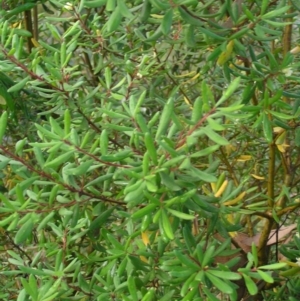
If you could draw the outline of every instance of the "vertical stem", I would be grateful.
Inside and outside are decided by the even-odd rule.
[[[274,189],[275,171],[275,153],[276,147],[274,143],[273,143],[269,145],[269,157],[268,176],[268,184],[267,189],[268,201],[268,205],[270,209],[273,207],[274,203]]]
[[[24,17],[25,29],[28,31],[34,36],[32,22],[31,10],[28,10],[24,12]],[[31,37],[28,37],[27,40],[27,45],[28,51],[30,54],[33,47],[33,44],[31,40]]]
[[[33,37],[37,42],[39,37],[38,22],[38,11],[37,4],[33,9]]]
[[[258,245],[258,253],[259,265],[263,265],[267,263],[268,261],[268,251],[267,244],[269,237],[269,235],[271,231],[274,224],[274,221],[270,219],[266,219],[261,234]],[[274,189],[275,167],[275,153],[276,147],[274,143],[269,144],[269,155],[268,178],[268,184],[267,188],[268,202],[268,206],[271,210],[272,209],[274,204]]]
[[[284,28],[282,40],[283,52],[283,57],[285,57],[287,53],[291,50],[292,30],[292,23],[293,19],[291,18],[287,18],[286,20],[287,22],[291,22],[291,24],[286,25]],[[291,2],[291,0],[288,0],[287,3],[290,7],[290,8],[287,12],[287,14],[293,13],[293,6]],[[283,100],[286,102],[290,101],[289,100],[289,98],[285,96],[284,95]]]
[[[283,50],[283,56],[285,56],[291,49],[292,31],[292,24],[289,24],[284,27],[282,42]],[[289,14],[293,13],[293,6],[290,0],[289,0],[287,4],[291,7],[287,12],[287,14]],[[287,22],[291,22],[294,20],[291,18],[287,18],[286,20]]]

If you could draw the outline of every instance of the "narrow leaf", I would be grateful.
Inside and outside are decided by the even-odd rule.
[[[208,271],[205,274],[205,276],[207,276],[214,286],[220,290],[220,291],[224,293],[229,294],[233,293],[233,287],[227,283],[223,281],[219,278],[215,276]]]

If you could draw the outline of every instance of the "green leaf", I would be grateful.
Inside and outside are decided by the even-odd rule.
[[[214,103],[214,97],[210,87],[207,84],[205,80],[203,80],[201,86],[202,98],[203,106],[201,110],[201,111],[206,112],[208,112],[210,109],[211,103],[215,104]]]
[[[163,34],[161,26],[158,26],[154,33],[148,37],[145,41],[146,42],[156,42]]]
[[[105,24],[107,29],[108,34],[109,33],[113,33],[112,32],[116,31],[120,24],[122,19],[122,13],[118,5],[117,8],[114,10],[109,18],[108,22]]]
[[[167,211],[168,211],[173,215],[181,219],[188,220],[194,220],[195,218],[195,216],[187,214],[183,212],[175,210],[168,208],[167,207]]]
[[[47,274],[47,272],[34,268],[32,268],[24,266],[19,266],[19,269],[24,273],[26,273],[30,275],[31,274],[39,276],[49,276],[49,274]]]
[[[182,190],[182,187],[177,184],[174,178],[170,175],[169,175],[165,172],[160,172],[159,175],[160,175],[162,184],[166,186],[166,187],[172,191],[178,191]]]
[[[135,279],[134,277],[130,275],[128,278],[127,282],[128,284],[128,289],[132,300],[134,301],[138,301],[137,288],[135,283]]]
[[[146,132],[144,136],[145,142],[146,147],[150,157],[153,162],[153,164],[157,165],[157,152],[156,148],[154,144],[154,140],[151,134],[152,133]]]
[[[92,165],[94,162],[93,160],[89,160],[85,162],[84,162],[78,166],[73,168],[64,168],[63,173],[67,175],[73,175],[80,176],[86,174],[88,170]]]
[[[267,114],[266,113],[262,113],[263,115],[263,129],[265,137],[268,143],[272,143],[273,139],[272,128],[271,122]]]
[[[171,240],[175,239],[174,238],[174,234],[172,228],[171,223],[169,219],[168,215],[167,215],[165,210],[162,210],[161,219],[160,221],[162,225],[162,227],[166,236]]]
[[[129,157],[132,153],[132,151],[130,150],[124,150],[112,155],[103,155],[99,158],[102,160],[106,162],[112,162],[121,161]]]
[[[275,111],[269,110],[267,110],[267,112],[276,117],[280,119],[291,120],[289,119],[293,119],[296,118],[292,115],[289,115]]]
[[[233,40],[238,39],[242,37],[245,37],[246,35],[250,29],[251,28],[246,27],[244,28],[243,28],[230,36],[230,40]]]
[[[270,270],[274,270],[281,269],[287,266],[287,264],[283,262],[279,263],[276,263],[268,265],[266,265],[258,267],[258,269]]]
[[[134,118],[138,112],[139,114],[141,110],[141,107],[143,104],[145,100],[147,94],[147,90],[144,90],[140,95],[134,108],[133,114]]]
[[[140,17],[141,22],[146,22],[148,19],[151,13],[151,1],[149,0],[145,0],[144,2],[143,0],[143,5],[141,10]]]
[[[38,233],[41,230],[45,227],[47,226],[48,222],[50,222],[52,220],[55,213],[53,210],[52,212],[51,212],[44,217],[44,218],[41,222],[40,221],[38,226],[37,228]]]
[[[181,8],[183,7],[179,5],[177,8],[179,12],[182,19],[189,24],[197,26],[197,27],[202,26],[204,25],[203,21],[202,21],[198,18],[193,17],[192,13],[190,13],[187,9]]]
[[[272,21],[268,19],[264,19],[265,22],[275,27],[283,27],[289,25],[293,24],[291,23],[293,22],[278,22]],[[273,38],[272,39],[273,41]]]
[[[150,0],[150,1],[154,7],[160,10],[166,10],[170,8],[170,4],[169,3],[162,0]]]
[[[198,259],[202,262],[200,262],[202,267],[204,268],[205,267],[210,263],[208,262],[211,262],[213,258],[212,255],[214,253],[215,247],[214,245],[210,245],[205,251],[203,255],[203,259],[202,260]]]
[[[216,297],[213,293],[210,292],[207,288],[203,287],[203,290],[205,294],[209,299],[207,300],[212,301],[220,301],[220,299]]]
[[[172,298],[175,292],[175,290],[172,290],[167,293],[165,293],[163,297],[157,300],[160,301],[168,301],[172,300]]]
[[[20,290],[17,300],[18,301],[25,301],[26,299],[26,291],[27,290],[24,289]]]
[[[271,274],[269,273],[264,272],[258,269],[257,272],[265,282],[270,283],[274,283],[274,280]]]
[[[219,106],[231,96],[237,89],[240,85],[241,79],[240,77],[237,77],[230,83],[228,87],[224,92],[220,99],[217,102],[215,106],[217,107]]]
[[[161,29],[164,35],[168,35],[171,29],[173,16],[173,8],[170,8],[165,14],[162,20],[161,27]]]
[[[195,287],[191,288],[184,298],[181,299],[181,301],[185,301],[196,300],[195,297],[198,291],[198,289],[195,285]]]
[[[26,77],[17,83],[10,87],[7,91],[9,93],[17,92],[23,89],[27,82],[29,81],[30,77],[28,76]]]
[[[2,144],[2,142],[5,132],[7,124],[8,119],[8,115],[7,111],[4,111],[1,116],[0,119],[0,144]]]
[[[143,182],[137,187],[137,189],[128,193],[125,198],[124,201],[128,203],[131,202],[135,201],[135,202],[139,203],[143,201],[143,191],[145,188],[146,184],[147,183]]]
[[[215,176],[208,173],[200,170],[194,167],[190,167],[189,170],[190,174],[205,182],[211,183],[212,182],[216,182],[217,180],[217,178]]]
[[[175,255],[180,261],[182,263],[186,266],[195,270],[195,271],[199,268],[199,264],[198,266],[197,261],[192,260],[191,258],[184,254],[182,254],[182,252],[178,250],[174,250]]]
[[[106,88],[109,89],[110,89],[112,81],[112,78],[111,69],[108,67],[105,68],[105,74],[104,72],[105,78]],[[106,110],[107,112],[105,113],[109,114],[113,114],[116,113],[108,110]],[[117,116],[116,118],[118,118]]]
[[[131,19],[135,17],[131,12],[130,8],[129,10],[128,8],[125,1],[123,0],[117,0],[117,3],[118,7],[120,10],[122,14],[125,18]]]
[[[28,2],[29,3],[21,4],[11,10],[7,11],[4,15],[5,18],[7,19],[13,16],[15,16],[25,11],[31,10],[33,8],[38,4],[34,3]]]
[[[208,116],[207,121],[211,129],[215,131],[221,131],[225,130],[225,127],[215,120],[210,117],[209,118]]]
[[[3,227],[9,224],[10,223],[14,222],[17,218],[18,221],[19,217],[17,213],[13,213],[15,214],[12,214],[7,217],[0,220],[0,227]]]
[[[283,6],[283,7],[276,9],[273,10],[261,16],[262,19],[269,19],[280,16],[284,15],[284,13],[285,13],[289,10],[290,6]]]
[[[234,112],[239,110],[243,108],[245,106],[242,104],[238,104],[234,105],[233,103],[233,105],[226,107],[220,107],[216,110],[219,112],[224,112],[222,113],[230,112]],[[237,114],[235,115],[236,116],[237,116]],[[235,117],[237,118],[239,117],[237,117]]]
[[[94,234],[94,233],[97,229],[98,232],[104,223],[105,224],[108,219],[111,215],[112,213],[115,209],[113,206],[102,213],[95,219],[91,222],[89,229],[89,233]]]
[[[102,183],[107,180],[111,179],[113,177],[113,173],[108,174],[104,175],[103,175],[96,178],[90,182],[89,182],[84,186],[85,188],[91,186],[96,185]]]
[[[269,0],[262,0],[261,9],[261,10],[260,14],[263,15],[268,7],[269,5]]]
[[[219,149],[220,147],[220,145],[213,145],[211,146],[210,146],[199,151],[191,154],[190,156],[191,158],[195,158],[200,157],[207,156],[212,153]]]
[[[8,93],[7,88],[0,79],[0,104],[3,105],[7,105],[7,106],[10,111],[14,113],[15,111],[15,104],[12,97],[10,93]]]
[[[226,38],[219,35],[209,30],[204,27],[198,27],[198,29],[208,37],[212,38],[213,40],[220,41],[226,41]]]
[[[165,134],[169,125],[174,108],[174,100],[172,96],[168,101],[164,107],[160,120],[156,134],[155,139],[158,140],[162,137],[161,136]]]
[[[229,143],[226,139],[218,134],[214,131],[208,126],[207,126],[203,129],[203,133],[208,136],[209,140],[210,139],[219,145],[228,145]]]
[[[256,295],[258,293],[258,289],[255,283],[248,275],[244,274],[242,274],[243,277],[247,288],[249,293],[251,294],[249,295]]]
[[[46,137],[51,138],[57,140],[61,139],[60,138],[59,136],[55,134],[50,131],[49,131],[43,127],[38,124],[35,124],[35,126],[41,134],[45,135]]]
[[[30,217],[20,228],[16,234],[14,238],[14,243],[16,244],[20,244],[24,242],[31,236],[34,225],[32,220]]]
[[[186,44],[190,47],[194,47],[196,46],[195,35],[195,26],[191,24],[187,28],[186,26],[185,33],[185,40]]]
[[[145,207],[141,209],[140,209],[133,213],[131,217],[133,218],[131,219],[137,220],[135,219],[139,219],[153,212],[157,206],[157,204],[150,204]]]
[[[295,145],[298,147],[300,147],[300,127],[297,127],[295,130]]]
[[[63,154],[62,154],[51,161],[45,163],[44,167],[48,167],[55,168],[62,164],[63,164],[68,162],[70,158],[74,156],[74,150],[67,152]]]
[[[54,118],[50,117],[49,119],[51,127],[51,130],[57,134],[61,137],[64,137],[65,136],[65,132],[64,131],[60,125]]]
[[[230,285],[227,283],[223,281],[219,278],[210,273],[210,271],[206,271],[205,274],[205,276],[207,276],[214,286],[222,292],[228,294],[229,294],[233,293],[234,287]]]
[[[222,279],[233,280],[238,280],[242,278],[242,276],[240,274],[232,272],[226,271],[216,270],[212,270],[210,269],[206,271],[213,275]]]

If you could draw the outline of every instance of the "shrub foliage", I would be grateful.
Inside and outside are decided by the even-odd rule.
[[[167,300],[244,300],[253,296],[251,300],[299,300],[299,274],[300,239],[292,234],[300,229],[297,220],[300,203],[298,198],[300,129],[299,124],[299,109],[298,16],[300,7],[297,1],[271,0],[242,1],[150,0],[99,0],[28,2],[8,1],[2,3],[0,27],[0,104],[1,108],[0,129],[1,202],[0,207],[1,258],[0,265],[1,299],[22,301],[79,300],[123,300],[128,301]]]

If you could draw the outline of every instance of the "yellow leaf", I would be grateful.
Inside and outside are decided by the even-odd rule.
[[[195,76],[196,71],[190,71],[192,72],[181,74],[182,75],[177,75],[174,77],[179,78],[180,78],[192,76]],[[198,74],[200,75],[199,72]]]
[[[227,220],[232,224],[234,224],[234,215],[232,214],[228,214],[227,216]]]
[[[228,206],[236,204],[243,199],[246,194],[245,190],[244,192],[240,193],[239,196],[238,195],[235,199],[224,202],[223,205]]]
[[[290,49],[290,53],[295,54],[299,53],[300,51],[300,46],[298,46],[294,47],[291,51]]]
[[[190,79],[189,79],[181,84],[183,84],[183,85],[188,83],[196,79],[200,76],[200,73],[197,73],[197,74]]]
[[[259,176],[255,174],[252,174],[250,175],[256,179],[260,180],[264,180],[265,178],[266,177]]]
[[[229,214],[227,215],[227,219],[231,224],[235,224],[234,217],[234,215],[233,214]],[[235,237],[237,234],[237,232],[235,231],[233,232],[229,232],[229,234],[231,237]]]
[[[277,145],[284,144],[286,139],[287,132],[286,131],[282,131],[277,137],[275,142]]]
[[[288,265],[294,267],[299,267],[299,264],[294,262],[292,262],[288,260],[282,260],[282,262],[284,262]]]
[[[191,80],[193,80],[197,79],[200,75],[200,73],[197,73],[196,75],[191,78]]]
[[[226,145],[225,146],[225,150],[227,155],[229,155],[234,151],[236,150],[236,147],[230,144]]]
[[[279,151],[283,153],[285,153],[286,149],[290,146],[289,145],[285,144],[276,144]]]
[[[31,40],[33,44],[36,48],[40,47],[40,45],[36,39],[32,38],[31,39]]]
[[[0,95],[0,104],[2,105],[6,105],[6,101],[5,98]]]
[[[165,16],[164,15],[152,14],[151,14],[150,16],[157,19],[161,19]]]
[[[232,52],[234,47],[234,40],[230,40],[232,41],[229,41],[226,47],[226,50],[230,52]]]
[[[221,53],[217,61],[217,63],[219,66],[223,66],[230,58],[233,50],[234,44],[234,40],[231,40],[227,45],[225,50]]]
[[[202,185],[202,190],[206,195],[210,195],[211,193],[211,191],[204,185]]]
[[[285,130],[283,128],[279,127],[275,127],[274,126],[273,131],[275,134],[280,133],[281,133]]]
[[[148,261],[146,257],[144,256],[140,256],[140,259],[144,262],[148,264]]]
[[[252,159],[252,156],[250,155],[242,155],[236,159],[238,160],[236,161],[242,162],[247,161]]]
[[[189,100],[187,100],[189,99],[184,96],[184,100],[186,104],[190,107],[191,110],[193,110],[193,108]]]
[[[213,195],[216,197],[220,197],[222,195],[226,188],[228,184],[228,180],[224,180],[224,181],[217,192]]]
[[[143,232],[142,232],[141,236],[142,234],[142,240],[145,245],[145,246],[150,245],[150,243],[148,235],[149,232],[147,231]]]
[[[216,189],[216,184],[217,183],[213,182],[211,183],[210,183],[212,191],[215,193]]]
[[[14,23],[10,26],[13,28],[21,28],[22,23],[21,22],[17,22],[15,23]]]

